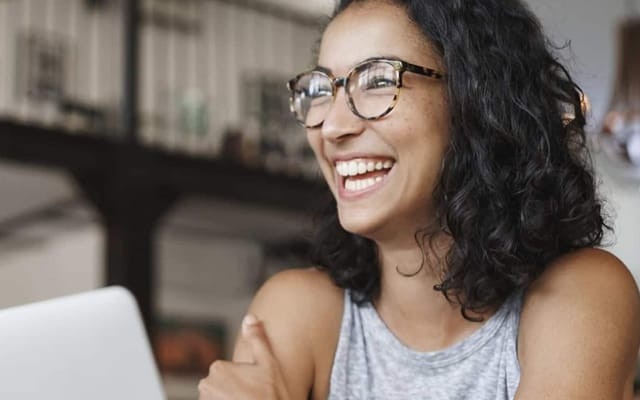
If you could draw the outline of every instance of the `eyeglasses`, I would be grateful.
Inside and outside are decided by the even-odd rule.
[[[443,79],[444,74],[433,69],[420,66],[396,59],[378,58],[370,58],[353,67],[345,77],[334,78],[329,70],[322,67],[317,67],[310,71],[305,72],[290,80],[287,84],[290,95],[290,108],[299,123],[308,128],[316,128],[322,125],[335,98],[338,88],[344,87],[349,108],[357,116],[366,120],[374,120],[384,117],[393,110],[397,102],[402,82],[403,73],[407,71],[419,74],[436,79]]]

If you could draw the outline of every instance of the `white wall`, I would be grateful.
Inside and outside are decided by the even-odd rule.
[[[89,223],[82,226],[76,226],[71,229],[56,227],[55,232],[21,233],[11,239],[5,238],[0,246],[0,309],[13,306],[85,291],[103,286],[102,253],[103,246],[101,229]]]
[[[38,208],[44,207],[52,202],[67,199],[74,196],[75,190],[65,175],[60,172],[42,168],[28,168],[22,165],[0,161],[0,222]]]

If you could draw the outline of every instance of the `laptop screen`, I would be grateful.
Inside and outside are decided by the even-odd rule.
[[[2,310],[0,312],[0,399],[25,400],[88,400],[138,399],[153,400],[165,399],[159,376],[135,300],[126,289],[119,287],[110,287],[89,292]]]

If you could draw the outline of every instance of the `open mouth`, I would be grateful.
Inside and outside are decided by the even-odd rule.
[[[383,181],[384,178],[394,166],[395,161],[388,159],[357,159],[348,161],[340,161],[336,162],[336,170],[341,178],[341,185],[346,192],[359,192],[370,188]]]

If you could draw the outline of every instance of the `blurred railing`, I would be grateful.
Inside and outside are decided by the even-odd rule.
[[[140,0],[138,62],[138,143],[199,156],[223,158],[280,172],[313,176],[315,172],[314,160],[306,145],[304,133],[288,114],[288,104],[284,82],[312,62],[311,50],[318,35],[318,20],[282,12],[251,1],[205,0]],[[78,132],[105,136],[118,140],[123,138],[122,111],[125,71],[124,14],[125,0],[0,0],[0,118],[61,129],[69,133]]]

